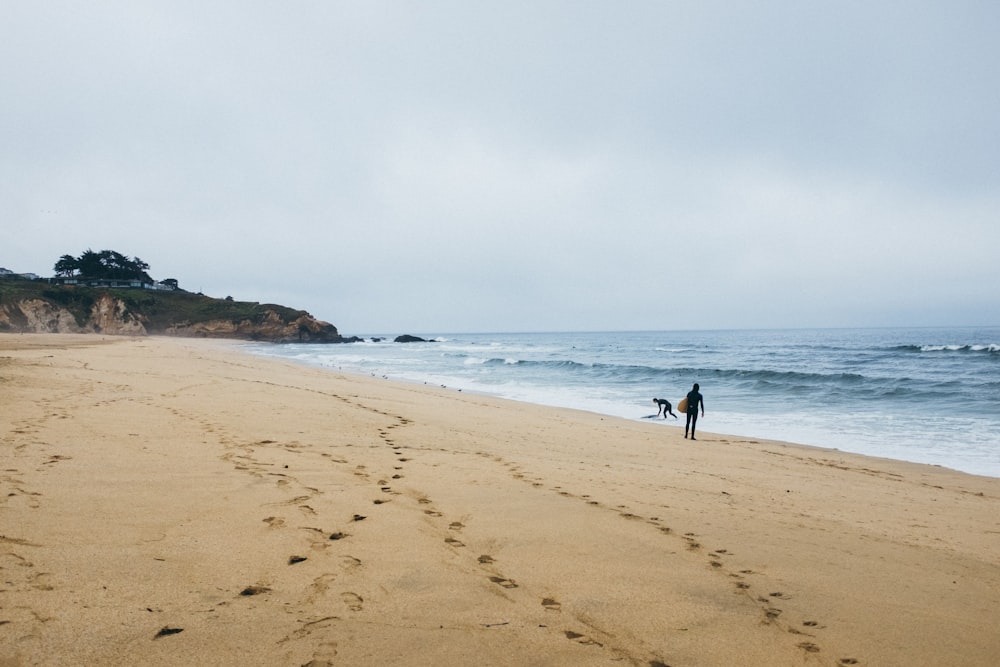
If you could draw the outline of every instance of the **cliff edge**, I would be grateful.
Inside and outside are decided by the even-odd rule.
[[[332,324],[316,319],[307,312],[278,305],[218,299],[182,291],[163,292],[141,289],[121,289],[49,284],[41,281],[3,279],[0,283],[0,333],[94,333],[137,336],[150,335],[231,338],[281,343],[294,342],[329,343],[347,342]]]

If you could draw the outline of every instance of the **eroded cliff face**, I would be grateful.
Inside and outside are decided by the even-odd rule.
[[[0,305],[0,329],[17,333],[100,333],[114,335],[145,335],[147,332],[142,321],[127,310],[124,303],[105,294],[95,301],[91,309],[89,317],[81,324],[68,309],[41,299],[26,299],[10,304]]]
[[[129,312],[122,300],[115,299],[108,295],[104,295],[95,302],[91,310],[91,315],[88,323],[95,332],[114,335],[145,335],[147,331],[141,318]]]
[[[158,329],[150,327],[149,320],[143,314],[131,312],[122,300],[105,294],[95,300],[85,320],[81,322],[67,309],[49,301],[33,298],[0,305],[0,331],[15,333],[97,333],[111,335],[141,336],[150,334],[197,337],[233,338],[274,342],[305,342],[328,343],[343,342],[335,326],[304,314],[286,322],[277,311],[265,308],[257,317],[234,320],[217,319],[199,322],[179,322]]]

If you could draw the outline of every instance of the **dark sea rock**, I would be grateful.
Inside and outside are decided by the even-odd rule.
[[[394,339],[394,342],[400,343],[421,342],[429,342],[422,338],[416,336],[408,335],[400,335]]]

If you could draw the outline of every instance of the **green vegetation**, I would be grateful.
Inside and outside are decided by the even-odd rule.
[[[103,250],[98,252],[88,249],[78,257],[63,255],[55,264],[53,268],[57,276],[117,280],[140,280],[151,284],[153,280],[146,271],[151,267],[137,257],[130,258],[118,252],[110,250]]]
[[[68,312],[81,330],[99,330],[108,324],[95,324],[95,306],[106,297],[111,297],[118,313],[101,313],[121,321],[110,326],[126,323],[133,328],[136,322],[149,334],[183,333],[180,335],[232,335],[236,337],[279,342],[345,342],[333,325],[315,320],[308,312],[279,305],[236,301],[231,297],[217,299],[180,290],[176,279],[165,279],[156,285],[147,272],[149,265],[137,257],[131,258],[110,249],[97,252],[88,249],[78,257],[64,255],[54,264],[55,278],[35,280],[16,274],[0,274],[0,331],[52,330],[65,325],[65,315],[53,316],[50,310]]]
[[[309,313],[279,305],[237,301],[230,299],[218,299],[179,290],[174,291],[118,288],[90,287],[75,285],[53,285],[46,282],[13,277],[0,278],[0,306],[9,305],[28,299],[38,299],[52,303],[69,311],[81,326],[87,321],[94,303],[104,294],[120,299],[131,313],[142,316],[147,330],[151,333],[161,332],[174,325],[196,323],[217,320],[263,322],[269,312],[274,312],[285,322],[290,322]]]
[[[107,289],[108,293],[124,302],[130,311],[143,314],[147,321],[147,330],[157,331],[182,322],[198,322],[218,320],[262,322],[269,311],[275,311],[285,323],[307,314],[305,311],[297,310],[274,304],[261,304],[254,302],[243,302],[230,299],[218,299],[182,291],[160,291],[125,289]]]
[[[59,305],[71,313],[79,326],[84,326],[90,313],[95,301],[92,291],[70,290],[55,288],[48,288],[41,291],[41,298]],[[3,289],[0,285],[0,304],[3,304]]]

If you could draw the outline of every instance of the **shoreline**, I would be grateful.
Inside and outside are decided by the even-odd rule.
[[[1000,480],[939,467],[794,444],[701,432],[696,445],[658,424],[365,376],[247,353],[234,341],[0,333],[0,389],[3,393],[3,492],[0,555],[6,583],[0,591],[0,664],[379,664],[406,661],[422,664],[771,664],[994,664],[1000,653]]]
[[[538,334],[511,336],[484,334],[444,337],[446,342],[423,345],[366,344],[341,347],[248,345],[247,349],[258,354],[389,379],[445,385],[543,405],[581,409],[634,420],[652,414],[648,397],[661,396],[675,403],[696,380],[706,387],[709,413],[699,426],[719,434],[792,442],[874,456],[937,465],[970,473],[1000,478],[1000,421],[996,412],[997,390],[988,373],[997,355],[971,343],[995,340],[997,331],[892,329],[886,331],[856,330],[838,335],[812,330],[778,332],[768,336],[746,332],[691,341],[686,335],[668,331],[631,336],[623,334]],[[940,346],[928,345],[944,341],[969,345]]]

